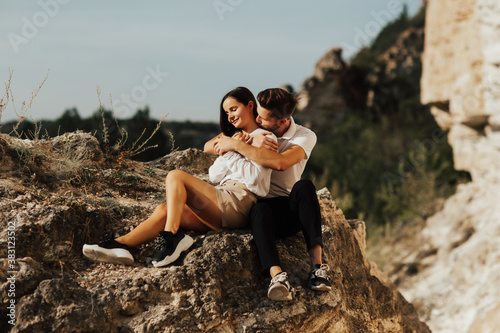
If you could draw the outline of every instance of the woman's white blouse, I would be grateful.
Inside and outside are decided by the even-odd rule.
[[[270,185],[270,179],[272,170],[257,164],[235,151],[230,151],[217,158],[214,163],[209,169],[209,173],[210,181],[214,183],[222,183],[227,180],[235,180],[245,184],[250,191],[260,197],[266,196],[269,191]],[[259,128],[249,134],[252,137],[265,130]],[[277,141],[276,135],[266,135]]]

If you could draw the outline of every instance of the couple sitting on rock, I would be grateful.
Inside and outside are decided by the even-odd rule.
[[[166,203],[158,206],[151,216],[126,235],[96,244],[84,244],[83,254],[91,260],[110,263],[131,264],[134,260],[129,249],[159,237],[162,248],[154,255],[152,263],[154,267],[166,266],[178,259],[181,253],[188,250],[193,243],[193,239],[182,231],[204,232],[226,228],[241,228],[250,224],[264,275],[272,277],[267,296],[274,300],[292,300],[292,295],[286,272],[282,271],[275,239],[297,234],[302,229],[311,261],[311,268],[308,284],[311,289],[318,291],[328,291],[332,287],[327,275],[328,266],[322,263],[322,242],[320,209],[314,185],[309,180],[299,180],[316,141],[316,136],[311,130],[296,124],[291,116],[297,105],[296,97],[285,90],[278,88],[264,90],[258,94],[257,100],[247,88],[239,87],[223,96],[220,108],[220,125],[222,133],[205,144],[205,152],[220,155],[209,169],[210,181],[220,184],[215,187],[191,175],[179,170],[170,171],[166,178]]]

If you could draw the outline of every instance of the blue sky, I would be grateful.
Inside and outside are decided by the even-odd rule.
[[[26,1],[3,0],[0,6],[0,82],[7,82],[9,68],[14,72],[11,86],[18,112],[23,100],[29,101],[32,92],[50,70],[47,80],[34,101],[28,116],[36,120],[58,118],[65,109],[76,107],[82,117],[87,117],[97,110],[99,104],[95,86],[100,85],[103,106],[109,108],[111,94],[117,118],[131,117],[140,108],[149,105],[152,117],[159,118],[168,113],[167,120],[218,121],[218,110],[220,99],[226,92],[239,85],[248,86],[256,95],[261,89],[290,84],[297,90],[305,79],[313,74],[315,64],[327,50],[337,46],[343,47],[346,59],[374,36],[385,23],[397,17],[403,4],[407,4],[411,16],[418,11],[422,0],[375,0],[315,1],[279,0],[273,1],[251,0],[135,1],[55,0]],[[2,122],[17,119],[11,101],[2,116]]]

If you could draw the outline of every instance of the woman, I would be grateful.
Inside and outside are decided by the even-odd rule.
[[[125,264],[131,264],[134,260],[129,249],[160,237],[161,248],[153,257],[152,265],[156,267],[166,266],[179,258],[180,254],[190,248],[194,240],[182,231],[206,232],[223,228],[239,228],[247,225],[249,212],[256,200],[256,195],[265,196],[269,190],[271,170],[258,165],[235,152],[228,152],[223,156],[219,156],[209,170],[210,181],[220,184],[215,187],[189,174],[179,170],[170,171],[166,178],[166,203],[158,206],[150,217],[126,235],[95,244],[84,244],[83,253],[87,258],[95,261]],[[239,87],[224,95],[220,107],[220,124],[223,135],[246,138],[257,134],[262,131],[256,122],[256,99],[246,87]]]

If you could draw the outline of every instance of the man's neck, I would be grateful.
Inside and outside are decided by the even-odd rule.
[[[273,132],[276,136],[276,137],[280,138],[281,137],[287,132],[291,125],[291,121],[290,120],[286,120],[288,121]]]

